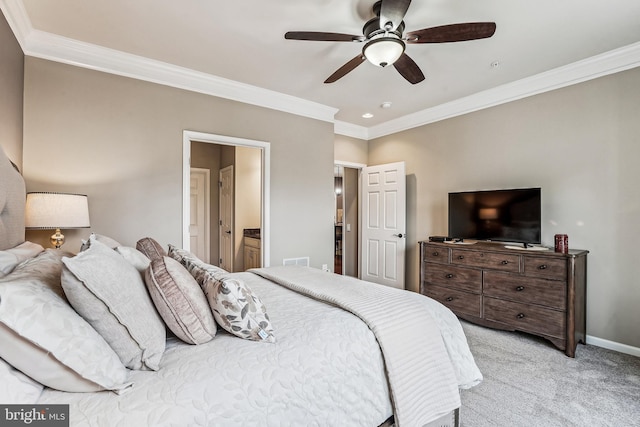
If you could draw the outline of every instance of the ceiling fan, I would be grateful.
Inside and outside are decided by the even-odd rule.
[[[296,40],[351,42],[366,42],[360,54],[349,61],[327,78],[324,83],[333,83],[344,76],[367,59],[376,66],[385,67],[391,64],[410,83],[415,84],[424,80],[424,75],[418,66],[405,52],[406,44],[439,43],[464,41],[480,39],[491,37],[495,32],[496,24],[492,22],[480,22],[453,24],[428,28],[410,32],[403,36],[405,25],[403,20],[412,0],[380,0],[373,5],[373,11],[376,17],[365,23],[362,31],[364,35],[352,35],[339,33],[304,31],[290,31],[285,34],[285,39]]]

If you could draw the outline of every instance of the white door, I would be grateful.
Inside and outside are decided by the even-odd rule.
[[[219,266],[228,271],[233,273],[233,244],[234,240],[233,231],[233,204],[234,196],[233,173],[233,166],[229,166],[220,170],[219,179],[220,184],[219,199],[220,218],[219,227],[220,255],[220,259]]]
[[[190,251],[195,254],[198,258],[207,263],[210,263],[210,235],[209,231],[210,223],[210,169],[191,168],[190,173],[190,223],[189,227],[190,237]]]
[[[362,279],[398,288],[404,289],[405,266],[406,189],[405,166],[404,162],[362,168],[362,224],[361,265]]]

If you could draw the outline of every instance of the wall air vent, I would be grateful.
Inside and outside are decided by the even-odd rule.
[[[300,257],[298,258],[291,258],[283,259],[283,265],[286,266],[309,266],[310,257]]]

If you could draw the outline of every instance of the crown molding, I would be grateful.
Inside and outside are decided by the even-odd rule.
[[[300,98],[242,83],[167,63],[95,45],[33,29],[23,4],[21,0],[0,0],[0,7],[17,39],[25,55],[151,82],[258,106],[332,123],[338,109]]]
[[[334,123],[334,133],[337,134],[355,138],[365,140],[367,140],[369,135],[368,128],[343,121],[335,120]]]
[[[373,139],[487,108],[583,82],[640,66],[640,42],[632,44],[526,78],[449,102],[411,114],[368,128],[367,140]]]
[[[90,44],[33,29],[23,4],[21,0],[0,0],[0,7],[25,55],[68,64],[201,93],[333,123],[335,133],[364,140],[370,140],[483,109],[488,108],[640,66],[640,42],[623,47],[545,72],[414,113],[367,128],[334,119],[338,109],[292,96],[158,61]]]
[[[24,53],[25,51],[25,41],[28,35],[33,29],[25,9],[22,1],[14,0],[0,0],[0,8]]]

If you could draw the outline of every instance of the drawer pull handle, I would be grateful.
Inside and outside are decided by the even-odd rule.
[[[541,265],[537,268],[540,270],[545,270],[547,269],[547,265],[543,264],[544,265]]]
[[[445,277],[448,279],[450,279],[454,277],[453,274],[449,273],[448,275],[447,273]]]
[[[519,292],[524,290],[525,288],[523,286],[519,286],[514,289]]]
[[[439,252],[435,251],[437,252],[433,252],[432,255],[432,256],[436,257],[439,256]]]
[[[506,260],[504,260],[500,263],[503,265],[507,265],[509,262]]]
[[[525,316],[526,315],[522,313],[518,313],[516,317],[519,319],[523,319]]]
[[[458,258],[459,259],[461,260],[465,258],[464,257],[463,255],[459,255]]]
[[[446,300],[448,302],[450,302],[454,300],[454,298],[452,297],[447,297]]]

